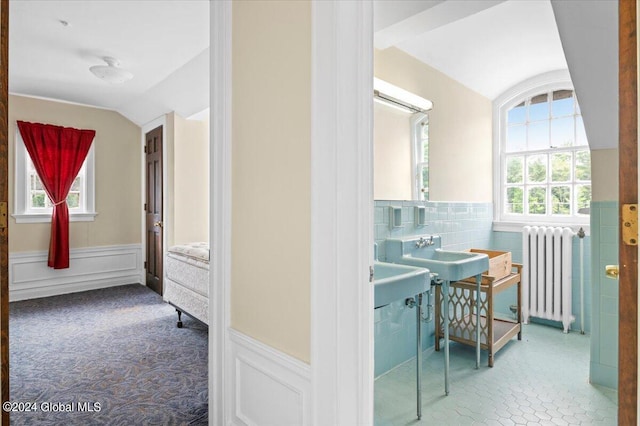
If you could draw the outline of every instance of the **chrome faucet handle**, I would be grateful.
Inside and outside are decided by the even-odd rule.
[[[415,243],[415,247],[418,248],[422,248],[428,245],[428,241],[422,237],[420,237],[418,241]]]

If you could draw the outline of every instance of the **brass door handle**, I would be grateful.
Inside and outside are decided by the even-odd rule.
[[[619,275],[619,266],[617,265],[606,265],[605,269],[605,273],[608,278],[617,280]]]
[[[161,221],[157,221],[159,222],[155,222],[153,225],[154,227],[158,227],[162,228],[163,226],[163,222]]]

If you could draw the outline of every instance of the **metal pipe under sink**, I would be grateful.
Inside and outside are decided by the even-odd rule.
[[[420,420],[422,416],[421,404],[422,400],[422,302],[423,294],[421,293],[412,298],[407,298],[405,301],[405,305],[410,308],[416,308],[416,384],[416,406],[418,420]]]
[[[423,292],[405,300],[405,305],[410,308],[416,308],[416,391],[417,418],[420,420],[422,416],[422,318],[422,310]],[[449,376],[450,364],[449,341],[450,341],[449,330],[449,293],[450,281],[439,279],[437,274],[430,274],[431,284],[442,286],[443,303],[444,353],[444,370],[445,394],[449,396],[450,386],[450,380]],[[476,324],[480,325],[480,295],[481,275],[476,275]],[[480,359],[480,327],[476,326],[476,368],[478,368]]]
[[[416,374],[417,390],[417,417],[419,421],[422,416],[421,404],[422,400],[422,325],[422,303],[423,293],[416,295],[417,310],[416,311],[417,352],[417,370]]]

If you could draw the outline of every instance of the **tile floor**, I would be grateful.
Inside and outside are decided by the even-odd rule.
[[[576,333],[563,334],[561,330],[546,326],[532,324],[524,326],[522,341],[514,339],[496,354],[494,368],[488,368],[486,351],[482,351],[481,368],[475,370],[475,348],[451,342],[450,395],[444,396],[443,352],[424,352],[423,369],[422,421],[417,421],[416,410],[415,360],[411,360],[375,380],[375,425],[514,425],[518,424],[567,425],[615,425],[617,412],[617,391],[589,384],[589,336]]]

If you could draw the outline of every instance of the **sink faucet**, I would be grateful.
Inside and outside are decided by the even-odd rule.
[[[415,243],[415,247],[418,248],[423,248],[427,246],[431,246],[435,244],[433,240],[433,236],[432,234],[428,240],[423,237],[420,237],[418,241]]]

